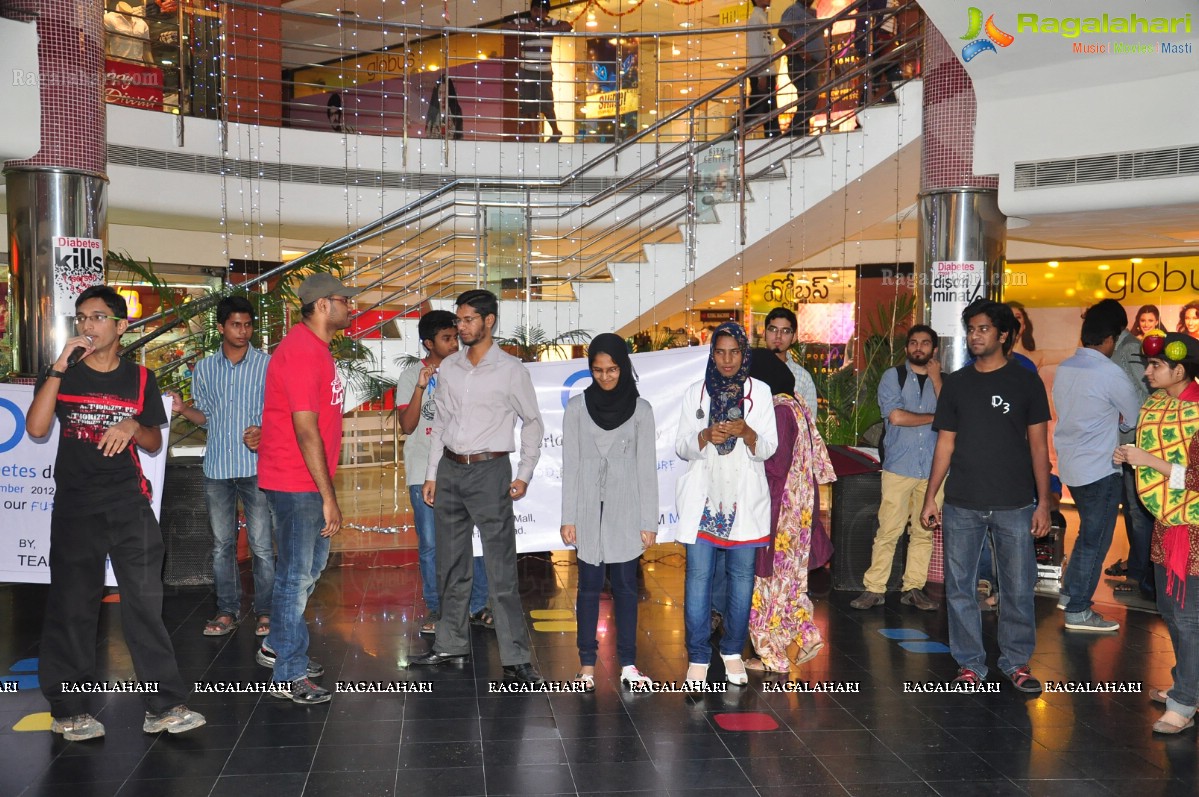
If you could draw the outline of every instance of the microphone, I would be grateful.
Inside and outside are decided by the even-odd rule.
[[[87,349],[82,346],[77,346],[68,357],[67,364],[68,368],[75,366],[87,353]],[[91,342],[92,338],[87,339]]]

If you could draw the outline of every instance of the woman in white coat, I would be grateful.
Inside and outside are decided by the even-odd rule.
[[[763,462],[777,450],[777,435],[770,387],[748,376],[750,357],[748,341],[741,327],[729,321],[714,331],[705,378],[689,386],[684,395],[676,441],[676,454],[691,464],[676,486],[676,499],[679,516],[678,540],[686,545],[685,620],[689,664],[686,677],[690,682],[706,680],[711,651],[710,640],[711,587],[714,570],[722,562],[727,576],[727,594],[720,650],[728,682],[739,685],[748,683],[742,653],[746,641],[754,580],[755,548],[765,546],[770,540],[770,499]]]

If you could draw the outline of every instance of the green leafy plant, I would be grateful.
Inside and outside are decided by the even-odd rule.
[[[495,338],[495,343],[508,349],[523,362],[536,362],[546,353],[552,350],[562,356],[566,353],[565,347],[569,345],[583,345],[590,342],[592,336],[589,331],[577,329],[566,331],[552,338],[548,337],[542,327],[519,325],[511,336]]]
[[[217,351],[222,343],[216,320],[216,306],[224,297],[238,295],[247,299],[255,309],[256,319],[254,345],[268,351],[286,334],[290,320],[297,320],[300,300],[295,290],[303,280],[314,273],[330,273],[339,277],[344,263],[335,255],[318,250],[299,267],[283,273],[269,290],[264,282],[248,289],[240,285],[228,285],[197,298],[191,298],[168,287],[155,271],[151,262],[141,263],[125,253],[108,252],[109,264],[117,264],[135,280],[151,286],[162,300],[162,326],[189,330],[179,339],[165,345],[147,334],[125,347],[122,354],[135,355],[142,346],[149,350],[168,345],[184,348],[184,355],[155,369],[161,388],[178,390],[186,396],[190,389],[190,367],[200,359]],[[367,401],[378,401],[395,383],[375,368],[373,353],[359,341],[348,336],[337,335],[330,348],[341,372],[353,392],[365,395]],[[114,281],[120,281],[120,272],[109,271]]]
[[[654,331],[644,330],[628,338],[627,342],[631,351],[637,353],[659,351],[686,345],[686,338],[682,333],[665,328],[662,328]]]
[[[883,373],[903,359],[905,349],[904,332],[914,318],[915,300],[912,295],[898,295],[894,300],[878,304],[859,326],[859,334],[863,334],[861,362],[851,362],[821,379],[816,379],[818,393],[826,400],[827,412],[820,420],[821,433],[827,443],[841,445],[856,445],[865,431],[882,420],[877,401],[877,389]]]

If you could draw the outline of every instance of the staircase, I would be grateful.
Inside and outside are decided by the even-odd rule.
[[[578,282],[574,302],[502,302],[500,330],[509,330],[520,324],[540,327],[551,337],[555,330],[586,329],[596,333],[611,330],[627,336],[692,306],[696,299],[714,295],[802,261],[894,215],[897,190],[905,208],[917,196],[922,83],[913,80],[899,88],[897,104],[870,107],[859,115],[861,130],[819,137],[820,152],[784,159],[779,165],[786,179],[760,179],[750,182],[746,198],[744,224],[738,201],[717,204],[714,222],[679,226],[682,242],[643,245],[641,262],[610,263],[611,282]],[[688,236],[694,235],[694,256],[690,255]],[[451,300],[437,303],[452,310]],[[765,141],[750,141],[746,146],[763,145]]]

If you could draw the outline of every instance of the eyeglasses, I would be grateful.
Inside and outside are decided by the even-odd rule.
[[[612,366],[608,368],[592,368],[591,371],[592,375],[596,378],[619,378],[620,372],[620,366]]]
[[[331,301],[339,301],[348,307],[352,301],[348,298],[343,296],[332,295],[325,298]]]
[[[465,324],[468,325],[481,318],[481,316],[477,315],[471,316],[458,317],[456,320],[456,325],[461,325]]]
[[[766,332],[774,334],[787,335],[793,334],[793,330],[788,327],[780,327],[772,325],[766,327]]]
[[[75,316],[75,322],[78,326],[82,326],[89,320],[95,323],[99,324],[107,320],[119,321],[124,319],[116,316],[96,313],[89,315],[80,314]]]

